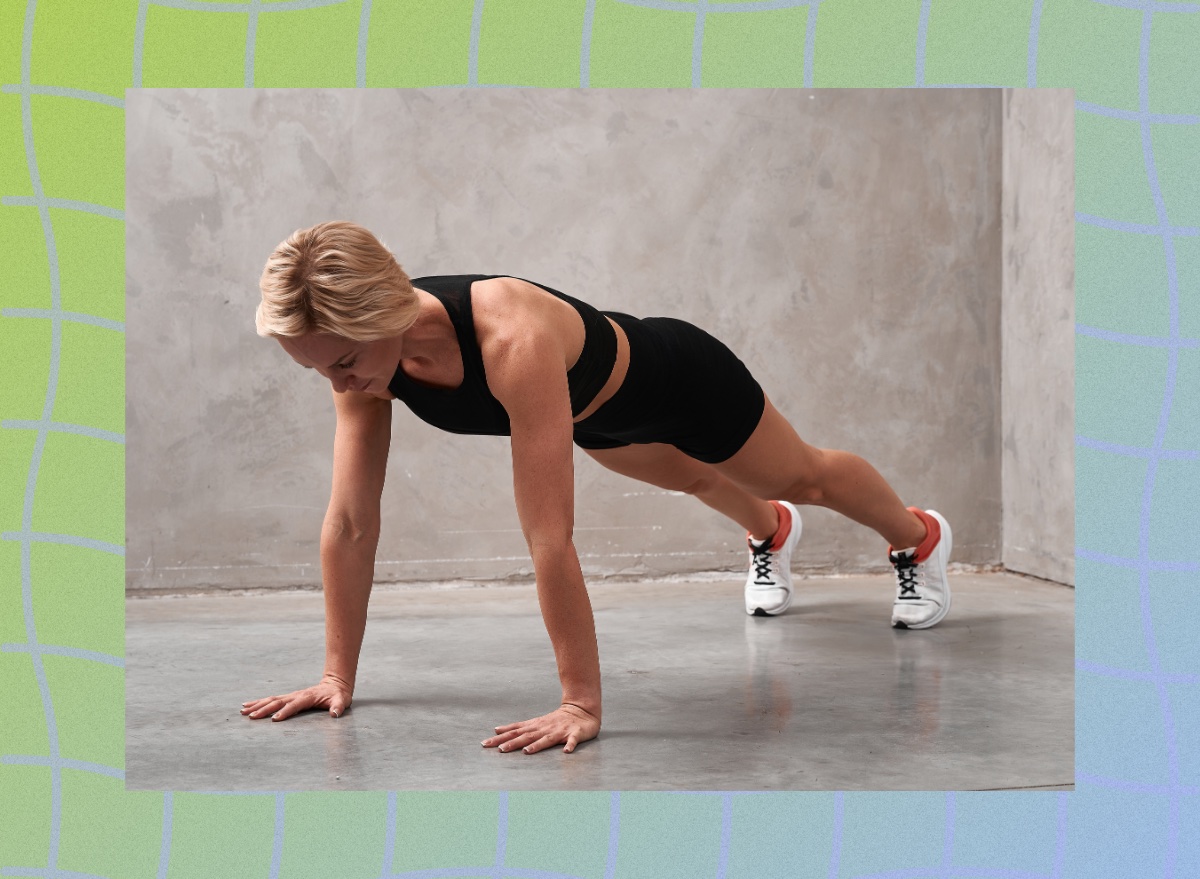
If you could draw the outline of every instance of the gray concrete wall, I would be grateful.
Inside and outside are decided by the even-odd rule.
[[[745,360],[801,436],[820,446],[850,449],[870,459],[908,503],[937,508],[955,524],[956,561],[986,565],[1001,560],[1000,314],[1001,96],[997,91],[429,90],[398,91],[130,91],[127,102],[127,583],[133,589],[235,588],[319,583],[317,539],[329,488],[333,417],[328,386],[253,331],[257,279],[268,252],[293,229],[331,218],[353,219],[378,232],[412,275],[477,272],[528,277],[612,310],[687,318],[721,337]],[[426,426],[397,403],[376,578],[385,581],[527,576],[531,571],[513,508],[507,439],[451,436]],[[590,576],[743,569],[746,549],[739,529],[696,501],[624,479],[576,454],[577,546]],[[880,569],[885,549],[876,535],[825,510],[810,510],[796,567],[815,571]]]
[[[1003,562],[1006,568],[1074,585],[1074,134],[1073,93],[1069,90],[1006,90],[1004,96],[1003,157],[1003,233],[1002,408]]]

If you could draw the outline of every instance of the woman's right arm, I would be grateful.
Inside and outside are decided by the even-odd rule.
[[[337,422],[334,446],[333,479],[331,498],[322,529],[320,548],[326,620],[326,654],[324,674],[318,685],[284,695],[244,703],[242,713],[257,719],[269,715],[280,721],[308,708],[326,708],[337,717],[349,706],[355,683],[358,660],[366,624],[368,602],[372,584],[375,554],[380,531],[380,503],[390,442],[391,401],[353,392],[334,393]]]

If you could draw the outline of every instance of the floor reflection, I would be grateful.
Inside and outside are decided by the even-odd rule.
[[[782,732],[786,729],[793,710],[792,688],[795,675],[794,666],[786,663],[785,642],[789,631],[783,620],[748,616],[745,621],[745,636],[747,647],[747,685],[744,690],[743,708],[746,716],[763,718],[772,732]]]
[[[352,778],[357,786],[361,786],[366,779],[363,773],[362,756],[363,750],[359,745],[359,736],[358,723],[351,713],[340,718],[321,718],[329,721],[320,725],[321,735],[325,760],[327,784],[334,789]]]
[[[932,745],[941,727],[943,678],[945,653],[933,632],[896,631],[893,636],[896,684],[890,706],[890,718],[897,728],[903,728],[916,738],[919,743]]]

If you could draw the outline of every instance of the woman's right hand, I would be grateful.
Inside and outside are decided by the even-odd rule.
[[[327,708],[331,716],[339,717],[351,706],[352,689],[345,682],[337,678],[327,675],[317,685],[283,695],[262,698],[243,703],[241,714],[252,719],[259,719],[270,715],[272,720],[282,721],[302,711],[314,708]]]

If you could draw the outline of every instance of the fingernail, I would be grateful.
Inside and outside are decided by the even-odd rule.
[[[528,754],[531,753],[528,747],[522,749],[524,753]]]
[[[503,752],[507,751],[508,749],[506,745],[502,745],[498,747],[500,751]]]

